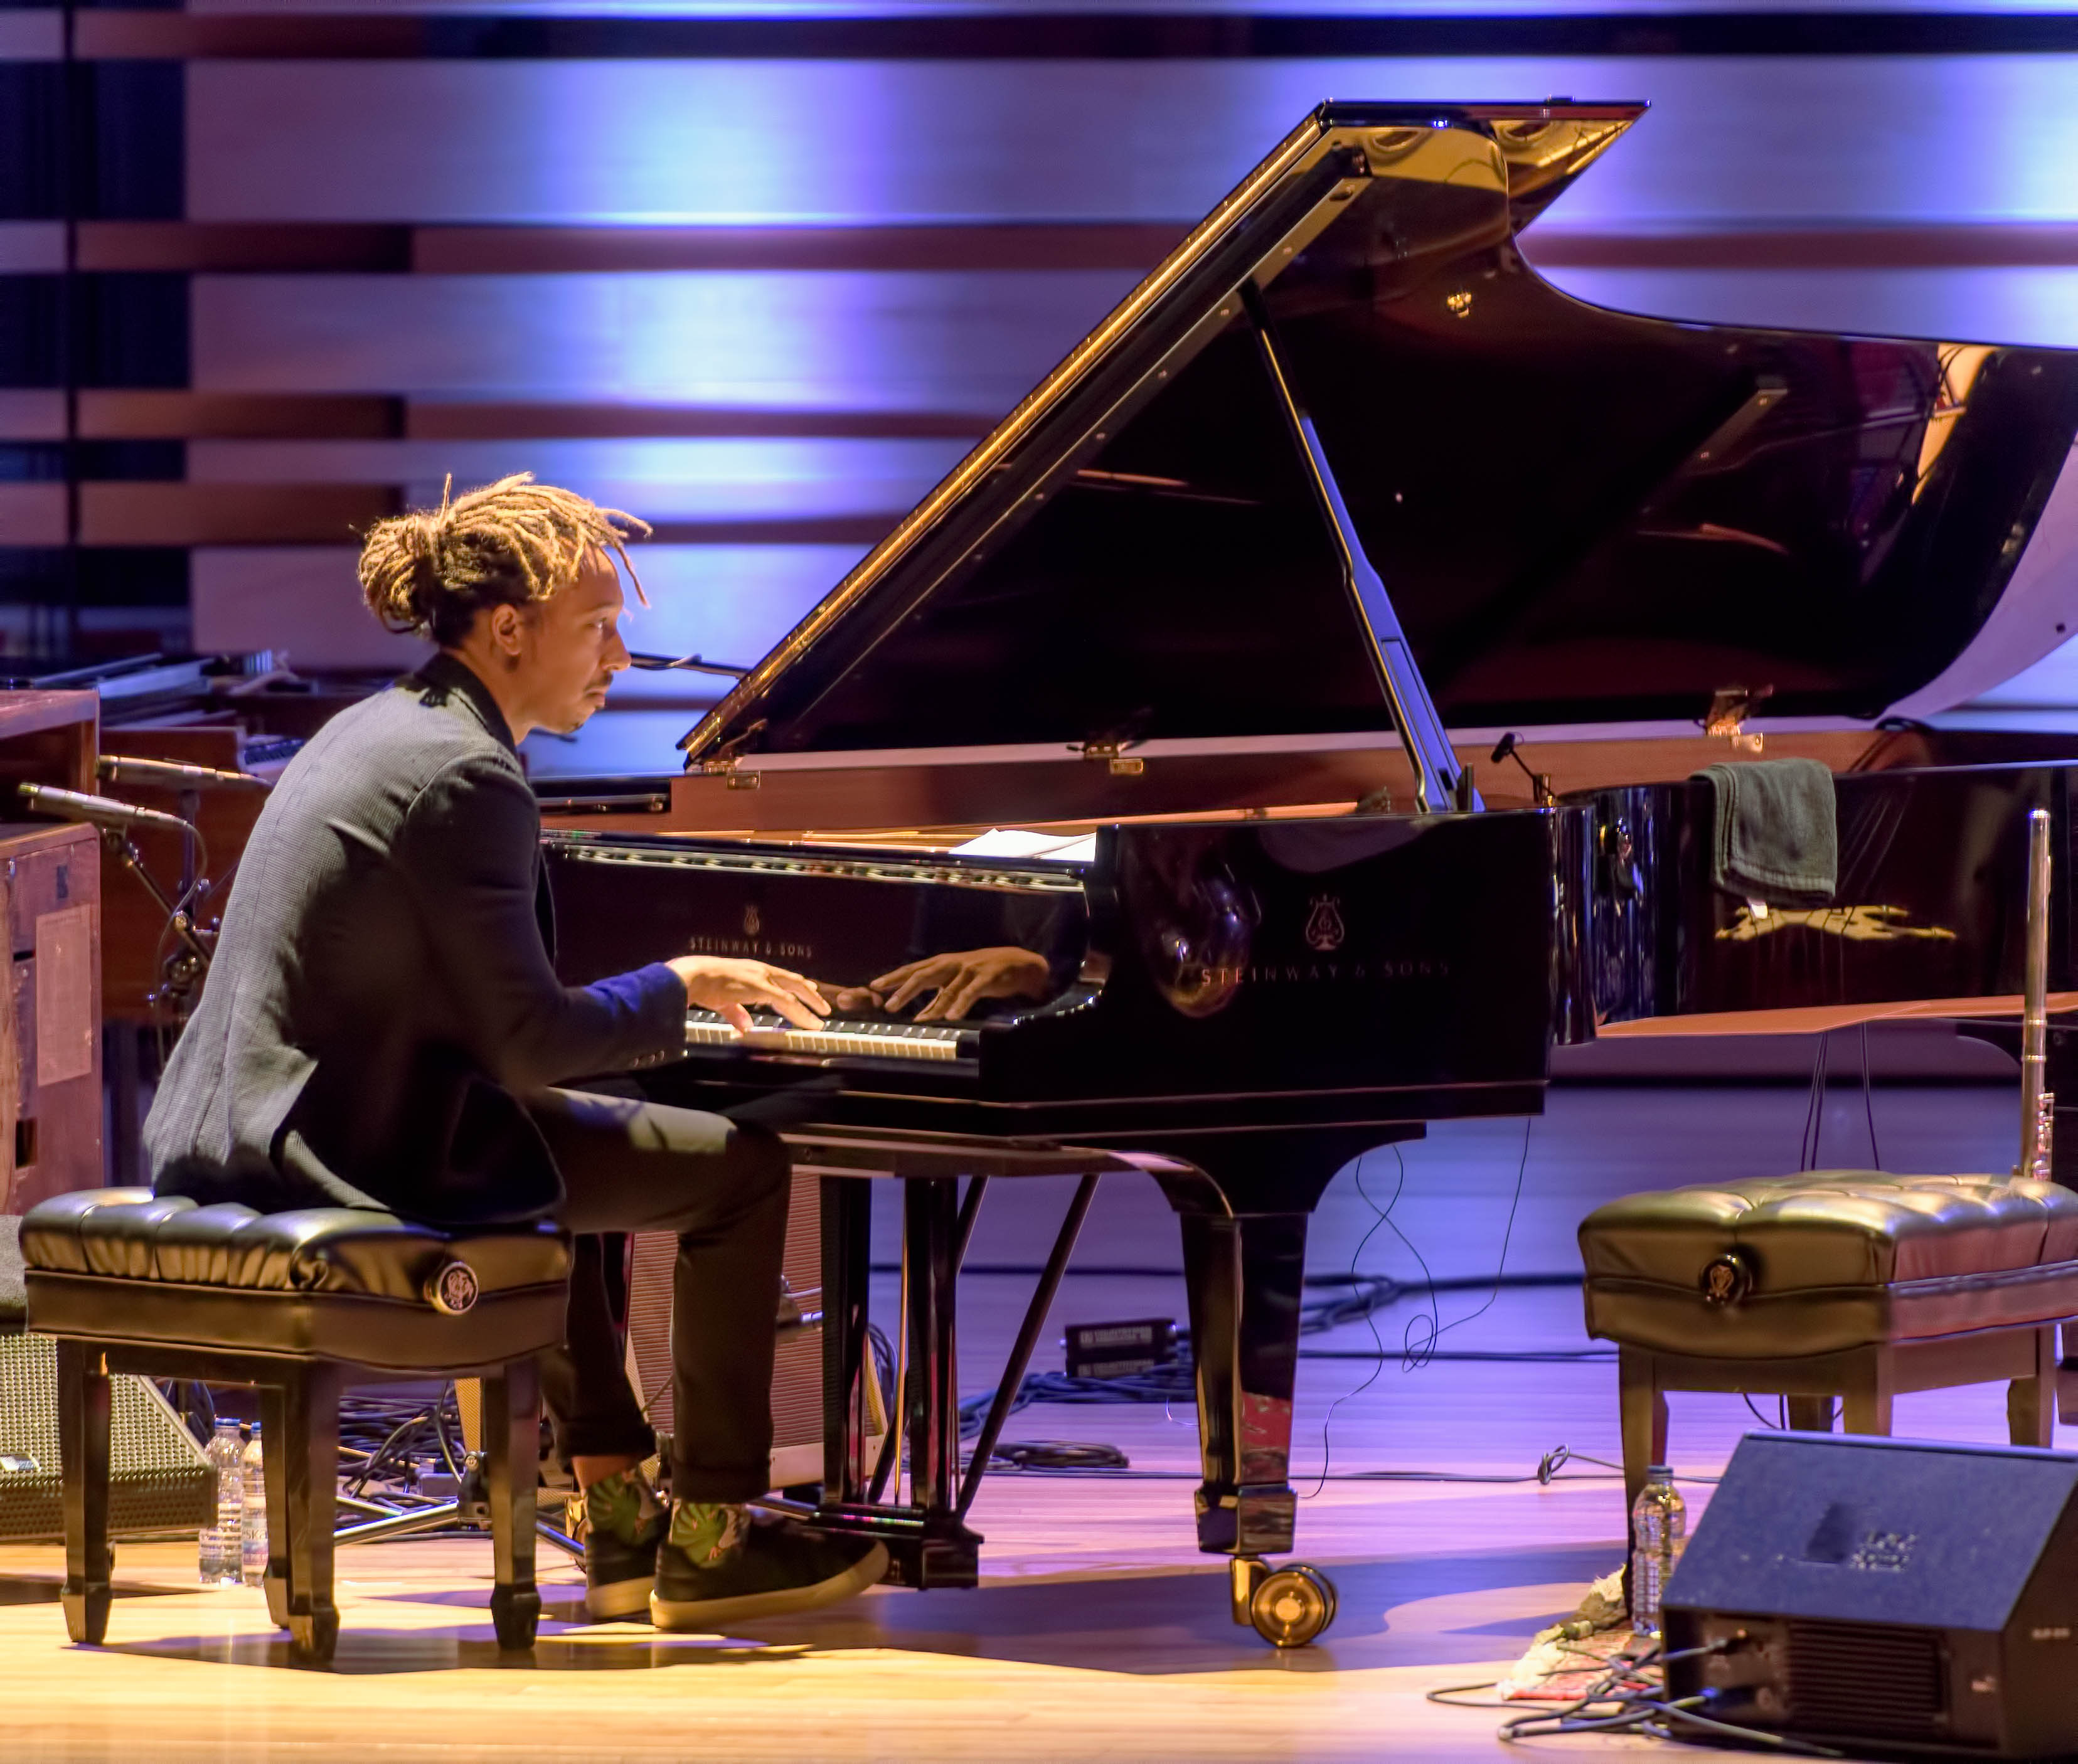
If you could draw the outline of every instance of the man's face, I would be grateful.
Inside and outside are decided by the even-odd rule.
[[[629,654],[617,629],[625,603],[616,570],[603,553],[590,553],[574,583],[520,618],[514,684],[520,689],[528,722],[565,734],[579,728],[603,704],[614,676],[630,665]]]

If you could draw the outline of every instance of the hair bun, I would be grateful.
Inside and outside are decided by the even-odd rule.
[[[366,604],[385,628],[396,632],[424,634],[444,647],[460,641],[483,609],[501,604],[524,606],[545,601],[576,576],[586,554],[604,551],[625,571],[639,600],[648,603],[624,548],[626,539],[648,532],[648,525],[619,511],[603,508],[571,492],[535,483],[531,473],[519,473],[454,498],[450,479],[437,508],[413,511],[380,520],[366,533],[357,571]]]

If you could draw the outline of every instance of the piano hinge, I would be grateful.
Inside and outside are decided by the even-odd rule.
[[[756,771],[742,771],[731,768],[727,774],[726,788],[731,790],[755,790],[762,787],[762,773]]]
[[[1104,762],[1112,776],[1131,777],[1143,775],[1145,769],[1145,759],[1128,754],[1124,749],[1135,744],[1113,740],[1086,741],[1075,749],[1085,760]]]
[[[1758,754],[1763,750],[1764,736],[1759,732],[1746,733],[1742,724],[1773,691],[1772,685],[1751,689],[1738,686],[1721,689],[1715,693],[1703,725],[1708,737],[1729,739],[1734,749]]]
[[[757,783],[741,784],[736,782],[745,748],[766,727],[767,719],[756,719],[703,760],[688,761],[686,769],[706,775],[728,775],[731,788],[757,788]],[[741,774],[754,778],[756,774]]]

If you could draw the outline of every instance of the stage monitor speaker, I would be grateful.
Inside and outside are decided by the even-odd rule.
[[[799,1174],[793,1178],[782,1268],[787,1292],[782,1305],[771,1395],[774,1429],[770,1485],[776,1489],[820,1483],[824,1472],[823,1358],[821,1331],[821,1178]],[[679,1424],[674,1411],[670,1332],[676,1237],[668,1232],[635,1233],[630,1257],[627,1359],[629,1375],[652,1424],[667,1435]],[[876,1461],[887,1426],[878,1382],[870,1378],[866,1382],[867,1462]]]
[[[111,1471],[110,1495],[111,1530],[117,1537],[173,1533],[194,1533],[215,1519],[216,1477],[202,1451],[154,1386],[142,1378],[119,1374],[111,1379]],[[63,1536],[61,1450],[57,1415],[56,1343],[48,1337],[25,1334],[0,1334],[0,1541],[55,1540]]]
[[[1737,1449],[1670,1581],[1664,1608],[1669,1696],[1702,1698],[1698,1711],[1734,1724],[1842,1748],[2010,1758],[2062,1755],[2078,1749],[2078,1455],[2044,1450],[1786,1432],[1747,1434]]]

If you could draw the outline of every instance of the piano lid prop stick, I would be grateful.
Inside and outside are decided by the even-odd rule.
[[[2041,1180],[2051,1178],[2053,1126],[2053,1095],[2047,1088],[2047,1007],[2051,856],[2050,812],[2037,807],[2028,816],[2028,879],[2024,1007],[2022,1030],[2021,1160],[2016,1174]]]

